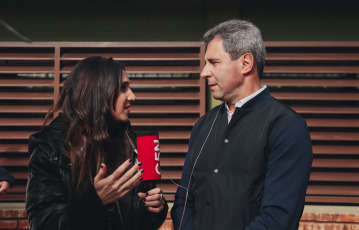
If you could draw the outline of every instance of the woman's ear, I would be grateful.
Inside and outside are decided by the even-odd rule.
[[[243,55],[242,55],[240,59],[241,59],[242,69],[242,71],[241,69],[243,75],[245,75],[252,71],[252,70],[254,66],[254,58],[252,54],[251,53],[247,53]]]

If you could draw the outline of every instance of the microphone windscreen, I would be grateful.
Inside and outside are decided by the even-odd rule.
[[[138,161],[143,163],[140,168],[145,170],[142,176],[144,181],[149,180],[156,180],[161,179],[160,160],[160,150],[159,137],[158,132],[149,131],[147,132],[137,132],[137,143]]]

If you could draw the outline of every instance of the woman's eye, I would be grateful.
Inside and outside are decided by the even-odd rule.
[[[128,86],[129,85],[121,85],[121,91],[126,91],[126,90]]]

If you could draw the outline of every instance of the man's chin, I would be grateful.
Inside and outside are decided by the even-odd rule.
[[[212,92],[212,97],[217,100],[223,101],[223,97]]]

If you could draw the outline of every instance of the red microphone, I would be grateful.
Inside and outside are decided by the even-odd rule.
[[[143,181],[152,180],[157,180],[161,179],[160,158],[160,150],[159,137],[158,132],[152,131],[146,131],[148,132],[143,131],[137,133],[137,143],[138,161],[143,163],[140,168],[145,170],[142,175]]]

